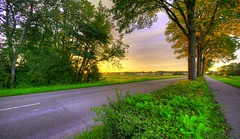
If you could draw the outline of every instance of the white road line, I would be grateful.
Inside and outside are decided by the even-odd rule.
[[[15,109],[26,107],[37,105],[42,104],[40,103],[32,103],[34,104],[30,104],[18,106],[8,108],[0,109],[0,113],[2,111],[5,111]]]

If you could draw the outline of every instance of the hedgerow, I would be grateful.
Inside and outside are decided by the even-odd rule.
[[[107,130],[108,134],[111,138],[200,138],[229,138],[226,132],[230,127],[225,121],[222,113],[219,109],[220,105],[214,102],[213,95],[209,93],[208,87],[204,78],[201,78],[196,81],[181,81],[173,85],[168,86],[161,90],[157,90],[153,92],[145,94],[137,93],[135,96],[128,93],[124,96],[119,92],[116,93],[117,97],[117,101],[109,100],[109,105],[105,104],[99,108],[93,108],[97,115],[95,118],[96,121],[102,121]]]

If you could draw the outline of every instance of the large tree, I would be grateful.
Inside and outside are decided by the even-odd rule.
[[[224,31],[221,30],[220,32],[216,30],[211,31],[206,37],[206,39],[200,42],[196,45],[197,65],[197,76],[200,77],[203,75],[205,69],[211,63],[215,61],[216,62],[222,61],[223,62],[229,62],[230,60],[234,60],[236,57],[234,53],[235,51],[239,49],[239,43],[237,39],[238,38],[231,35],[230,35]],[[167,37],[167,41],[173,43],[172,47],[174,50],[175,48],[174,53],[179,55],[175,58],[181,59],[179,58],[187,58],[187,47],[186,38],[176,26],[175,23],[171,22],[172,23],[169,23],[167,28],[165,34]],[[198,31],[197,34],[199,34]],[[225,32],[226,34],[223,33]]]
[[[11,76],[10,83],[13,84],[15,77],[17,59],[19,58],[20,51],[22,47],[27,33],[32,25],[36,23],[41,15],[41,10],[43,2],[42,1],[26,0],[4,0],[1,4],[1,10],[2,8],[1,15],[1,32],[3,32],[2,37],[6,39],[5,40],[2,45],[2,47],[7,48],[9,52],[8,51],[9,56],[8,57],[11,62]]]
[[[207,63],[214,61],[219,61],[219,59],[226,62],[235,58],[234,53],[239,47],[237,40],[237,36],[233,36],[239,34],[236,30],[240,23],[236,20],[240,16],[236,12],[235,7],[221,6],[221,10],[216,13],[217,18],[215,19],[212,30],[206,35],[205,39],[197,43],[196,47],[197,63],[197,77],[201,77],[206,66],[204,65],[210,65]],[[186,40],[187,40],[186,36],[182,34],[180,29],[177,26],[175,22],[170,21],[164,35],[167,35],[167,41],[174,42],[173,49],[175,49],[174,53],[178,53],[180,55],[176,58],[182,58],[187,57],[187,47]],[[205,35],[206,26],[206,22],[210,15],[212,6],[206,5],[209,3],[205,1],[205,6],[196,6],[196,14],[198,15],[196,21],[197,21],[195,25],[196,29],[196,39],[201,38]],[[204,12],[203,7],[205,10]]]
[[[229,5],[237,1],[236,0],[232,1],[228,0],[219,0],[209,1],[208,3],[212,8],[207,12],[210,16],[205,22],[206,31],[204,30],[202,37],[196,39],[196,31],[195,24],[196,26],[198,16],[196,10],[196,6],[202,6],[202,4],[207,4],[202,0],[175,0],[171,1],[167,0],[130,0],[126,1],[120,0],[113,0],[114,5],[112,10],[114,14],[114,18],[118,21],[117,23],[119,27],[120,32],[124,30],[128,33],[133,31],[135,29],[141,29],[146,27],[150,27],[153,23],[153,22],[157,21],[157,17],[156,13],[160,12],[160,11],[164,10],[171,20],[176,23],[178,27],[186,37],[188,46],[188,78],[190,80],[196,80],[195,58],[196,44],[197,43],[203,40],[212,28],[214,24],[216,18],[216,14],[220,6],[225,4]],[[203,12],[206,9],[202,8]]]

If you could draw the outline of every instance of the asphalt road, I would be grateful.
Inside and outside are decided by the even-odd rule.
[[[107,96],[108,96],[112,99],[116,99],[115,94],[115,89],[122,90],[122,92],[130,91],[130,94],[135,94],[136,92],[143,93],[151,92],[155,89],[160,89],[166,86],[166,85],[174,83],[178,81],[187,78],[174,78],[172,79],[168,79],[148,81],[115,85],[97,87],[77,89],[43,93],[27,95],[0,98],[0,139],[56,139],[63,138],[67,136],[72,136],[82,130],[86,128],[90,127],[96,123],[93,120],[95,113],[89,109],[92,107],[98,107],[102,105],[100,104],[108,103]]]
[[[229,124],[232,125],[231,138],[238,139],[240,139],[240,89],[227,84],[217,80],[207,77],[205,77],[209,87],[210,91],[215,95],[216,95],[216,100],[219,104],[223,104],[221,108],[222,109],[224,110],[225,116],[226,119]]]

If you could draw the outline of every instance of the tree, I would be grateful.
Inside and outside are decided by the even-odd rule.
[[[237,14],[230,14],[226,13],[226,12],[234,11],[231,13],[234,13],[235,8],[230,8],[222,5],[220,10],[216,13],[216,18],[212,27],[212,30],[208,32],[208,33],[202,41],[198,42],[196,46],[197,64],[197,77],[201,77],[203,73],[205,67],[211,63],[212,63],[212,59],[216,60],[220,58],[228,58],[228,61],[235,58],[234,53],[238,47],[238,45],[235,37],[228,35],[236,32],[228,28],[230,27],[233,28],[240,25],[237,23],[235,24],[236,26],[231,26],[230,24],[234,23]],[[181,54],[176,58],[182,58],[187,57],[187,46],[186,42],[187,38],[182,34],[181,35],[181,30],[177,28],[176,22],[169,22],[165,35],[167,35],[167,41],[175,43],[172,47],[176,51],[173,53],[177,53]],[[211,14],[211,4],[207,0],[204,5],[202,2],[203,6],[196,6],[196,12],[197,16],[195,25],[196,29],[196,40],[203,37],[205,34],[207,22],[206,21],[210,18]],[[206,51],[204,57],[203,55],[204,51]]]
[[[114,17],[118,22],[119,30],[120,32],[124,30],[128,33],[133,31],[135,29],[141,29],[147,27],[151,27],[152,23],[156,21],[156,13],[162,10],[164,10],[171,20],[176,23],[178,27],[187,38],[188,50],[188,80],[196,80],[195,57],[195,53],[196,43],[197,43],[203,40],[212,28],[215,19],[216,13],[219,9],[219,5],[226,4],[227,0],[216,0],[210,3],[213,8],[209,14],[210,18],[206,22],[206,30],[204,31],[204,35],[200,38],[196,39],[196,31],[195,27],[197,15],[196,10],[196,5],[198,6],[205,2],[200,0],[199,1],[195,0],[176,0],[172,1],[164,0],[130,0],[126,1],[118,0],[113,0],[114,5],[112,11],[114,13]]]
[[[198,77],[200,76],[198,75],[203,75],[205,68],[208,67],[208,68],[212,66],[214,61],[219,62],[219,61],[226,62],[230,62],[228,61],[233,60],[237,57],[233,54],[238,48],[239,50],[239,42],[238,42],[236,37],[230,36],[225,32],[225,34],[216,30],[214,30],[206,36],[206,39],[202,41],[197,44],[196,52],[197,58],[197,67]],[[181,34],[181,32],[176,26],[173,22],[170,22],[166,30],[165,34],[167,37],[167,41],[172,42],[173,42],[172,48],[175,49],[174,54],[180,54],[176,57],[179,59],[180,58],[186,58],[187,56],[187,45],[185,36]]]
[[[233,76],[240,76],[240,63],[230,63],[229,65],[221,66],[219,70],[221,74],[225,74]]]
[[[5,33],[2,35],[4,35],[6,39],[6,43],[3,45],[6,45],[11,52],[9,52],[9,57],[11,60],[11,77],[10,84],[14,84],[13,83],[15,79],[16,66],[17,60],[19,56],[19,52],[22,47],[25,37],[28,31],[32,24],[38,20],[40,13],[41,5],[40,7],[41,3],[40,1],[26,0],[4,0],[1,6],[4,11],[6,12],[1,14],[1,31]]]

